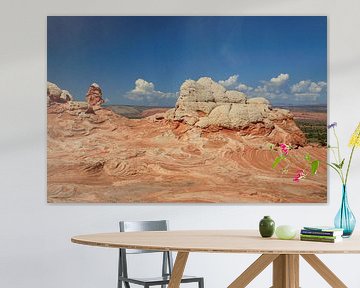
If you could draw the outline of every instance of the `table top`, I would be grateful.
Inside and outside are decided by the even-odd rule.
[[[300,241],[298,237],[292,240],[282,240],[275,238],[262,238],[257,230],[191,230],[189,231],[130,232],[103,233],[75,236],[70,240],[75,243],[94,246],[118,248],[169,251],[196,252],[231,253],[272,254],[329,254],[352,253],[360,253],[360,235],[354,235],[350,238],[345,239],[341,242],[335,243],[326,243],[318,242]]]

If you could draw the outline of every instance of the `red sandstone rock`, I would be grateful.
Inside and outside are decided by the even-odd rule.
[[[275,153],[269,149],[269,144],[277,137],[282,140],[281,129],[289,124],[281,122],[273,124],[279,127],[273,130],[260,123],[246,129],[238,131],[219,127],[202,128],[177,121],[158,120],[150,118],[130,119],[120,116],[104,108],[99,108],[95,114],[85,114],[86,107],[80,103],[72,102],[71,110],[69,104],[58,104],[48,108],[48,202],[55,202],[222,202],[226,203],[245,202],[326,202],[326,165],[321,166],[316,177],[294,185],[291,175],[293,171],[289,171],[289,175],[283,175],[271,168]],[[294,164],[294,170],[307,164],[302,155],[308,152],[322,163],[326,163],[326,147],[307,147],[291,150],[298,157]]]
[[[86,100],[88,104],[88,108],[86,112],[87,113],[95,114],[94,109],[95,106],[99,106],[105,102],[102,97],[102,91],[100,87],[97,83],[92,83],[94,84],[91,84],[86,95]]]

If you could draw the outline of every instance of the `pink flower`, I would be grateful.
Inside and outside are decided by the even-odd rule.
[[[288,155],[289,152],[288,147],[286,144],[283,143],[279,145],[281,149],[283,154]]]
[[[298,171],[295,176],[294,175],[293,181],[298,183],[299,181],[300,183],[300,180],[306,177],[305,171],[302,169],[300,170],[298,170]]]

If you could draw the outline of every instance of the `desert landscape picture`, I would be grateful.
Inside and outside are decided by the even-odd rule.
[[[48,20],[47,133],[47,198],[50,203],[321,203],[327,202],[327,21],[326,17],[285,17],[159,16],[104,17],[76,16],[50,16]],[[274,161],[284,146],[288,147],[291,160],[274,165]],[[309,158],[320,162],[316,175],[308,172]],[[300,181],[293,181],[300,170],[305,174]]]

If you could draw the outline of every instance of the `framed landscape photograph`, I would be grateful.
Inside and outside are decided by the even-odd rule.
[[[327,17],[323,16],[95,16],[49,16],[47,20],[47,198],[50,203],[298,203],[327,203]]]

